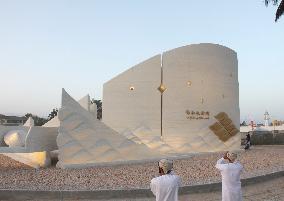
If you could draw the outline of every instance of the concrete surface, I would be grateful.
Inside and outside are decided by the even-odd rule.
[[[113,191],[109,190],[101,191],[35,191],[13,190],[0,190],[0,200],[14,200],[12,201],[21,200],[28,200],[33,201],[48,200],[52,201],[59,200],[70,200],[99,201],[108,201],[112,200],[123,201],[153,201],[155,200],[149,189],[138,189],[136,190],[117,190]],[[242,185],[243,197],[245,201],[258,201],[262,200],[271,201],[284,201],[284,171],[276,173],[242,180]],[[180,188],[180,201],[189,201],[187,200],[196,201],[214,201],[221,200],[221,183],[195,186],[186,186]]]

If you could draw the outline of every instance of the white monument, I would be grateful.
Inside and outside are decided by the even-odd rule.
[[[232,50],[223,46],[212,44],[195,44],[174,49],[155,56],[133,67],[104,84],[103,97],[103,121],[97,120],[96,105],[91,103],[89,94],[77,102],[62,89],[62,105],[56,117],[42,127],[30,127],[29,132],[25,126],[12,128],[0,127],[0,145],[5,143],[11,147],[0,148],[0,152],[5,153],[8,149],[8,155],[18,160],[24,158],[25,163],[35,167],[43,167],[50,164],[49,152],[58,149],[58,167],[65,168],[86,167],[104,163],[117,163],[149,159],[156,159],[181,153],[210,152],[239,149],[241,141],[239,131],[240,124],[238,70],[237,54]],[[31,121],[27,125],[32,126]]]
[[[152,146],[148,138],[160,136],[163,143],[172,148],[177,152],[192,152],[219,151],[240,148],[240,136],[238,132],[240,123],[239,96],[238,69],[238,62],[236,52],[224,46],[212,44],[197,44],[178,48],[165,52],[161,55],[157,55],[139,64],[120,74],[104,84],[103,91],[103,122],[117,132],[122,133],[127,130],[134,134],[140,128],[148,128],[147,132],[141,131],[137,137],[144,143],[150,147]]]

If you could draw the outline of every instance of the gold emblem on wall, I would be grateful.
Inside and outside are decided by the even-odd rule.
[[[161,84],[157,89],[161,92],[161,95],[165,90],[166,92],[167,87],[166,89],[165,85]]]
[[[220,113],[215,116],[214,116],[218,121],[219,122],[215,122],[213,125],[209,126],[210,130],[222,141],[225,142],[230,138],[238,133],[239,131],[225,112],[220,112]]]

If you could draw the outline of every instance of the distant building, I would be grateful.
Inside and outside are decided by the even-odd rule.
[[[265,127],[269,126],[269,121],[270,119],[268,111],[265,111],[264,118],[264,126],[267,126]]]
[[[0,113],[0,125],[9,126],[16,126],[23,125],[26,119],[25,117],[9,116],[1,115]]]
[[[273,126],[282,126],[284,123],[284,121],[278,120],[274,120],[272,123]]]

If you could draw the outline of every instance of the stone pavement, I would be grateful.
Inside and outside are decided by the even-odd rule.
[[[276,179],[251,185],[246,186],[242,188],[243,196],[243,200],[246,201],[284,201],[284,177],[281,177]],[[216,201],[221,200],[221,192],[217,191],[219,192],[214,192],[202,194],[203,193],[199,194],[185,195],[180,197],[180,201]]]
[[[255,184],[246,186],[242,188],[243,196],[243,201],[284,201],[284,177],[280,177],[282,178],[279,178],[268,181]],[[205,193],[201,193],[188,195],[184,195],[180,196],[180,201],[221,201],[221,191],[216,191],[218,192]],[[152,199],[146,198],[142,198],[140,199],[135,199],[137,200],[132,199],[126,200],[128,199],[115,200],[118,201],[156,201],[153,197]],[[98,200],[101,201],[112,201],[110,200]],[[83,200],[86,201],[88,200]]]
[[[243,194],[243,200],[246,201],[284,201],[284,177],[280,177],[275,179],[246,186],[242,188]],[[205,193],[201,193],[185,195],[180,196],[180,201],[221,201],[221,191],[217,191],[215,192]],[[114,199],[102,200],[98,200],[94,198],[95,199],[89,200],[91,199],[82,199],[79,201],[155,201],[155,199],[153,198],[146,198],[132,199],[134,198],[126,199]],[[56,200],[44,199],[38,200],[40,199],[29,199],[29,201],[63,201],[62,199]],[[76,200],[68,199],[69,200],[64,199],[64,200],[69,201],[78,201],[80,200]],[[5,201],[3,200],[0,199],[0,201]]]

